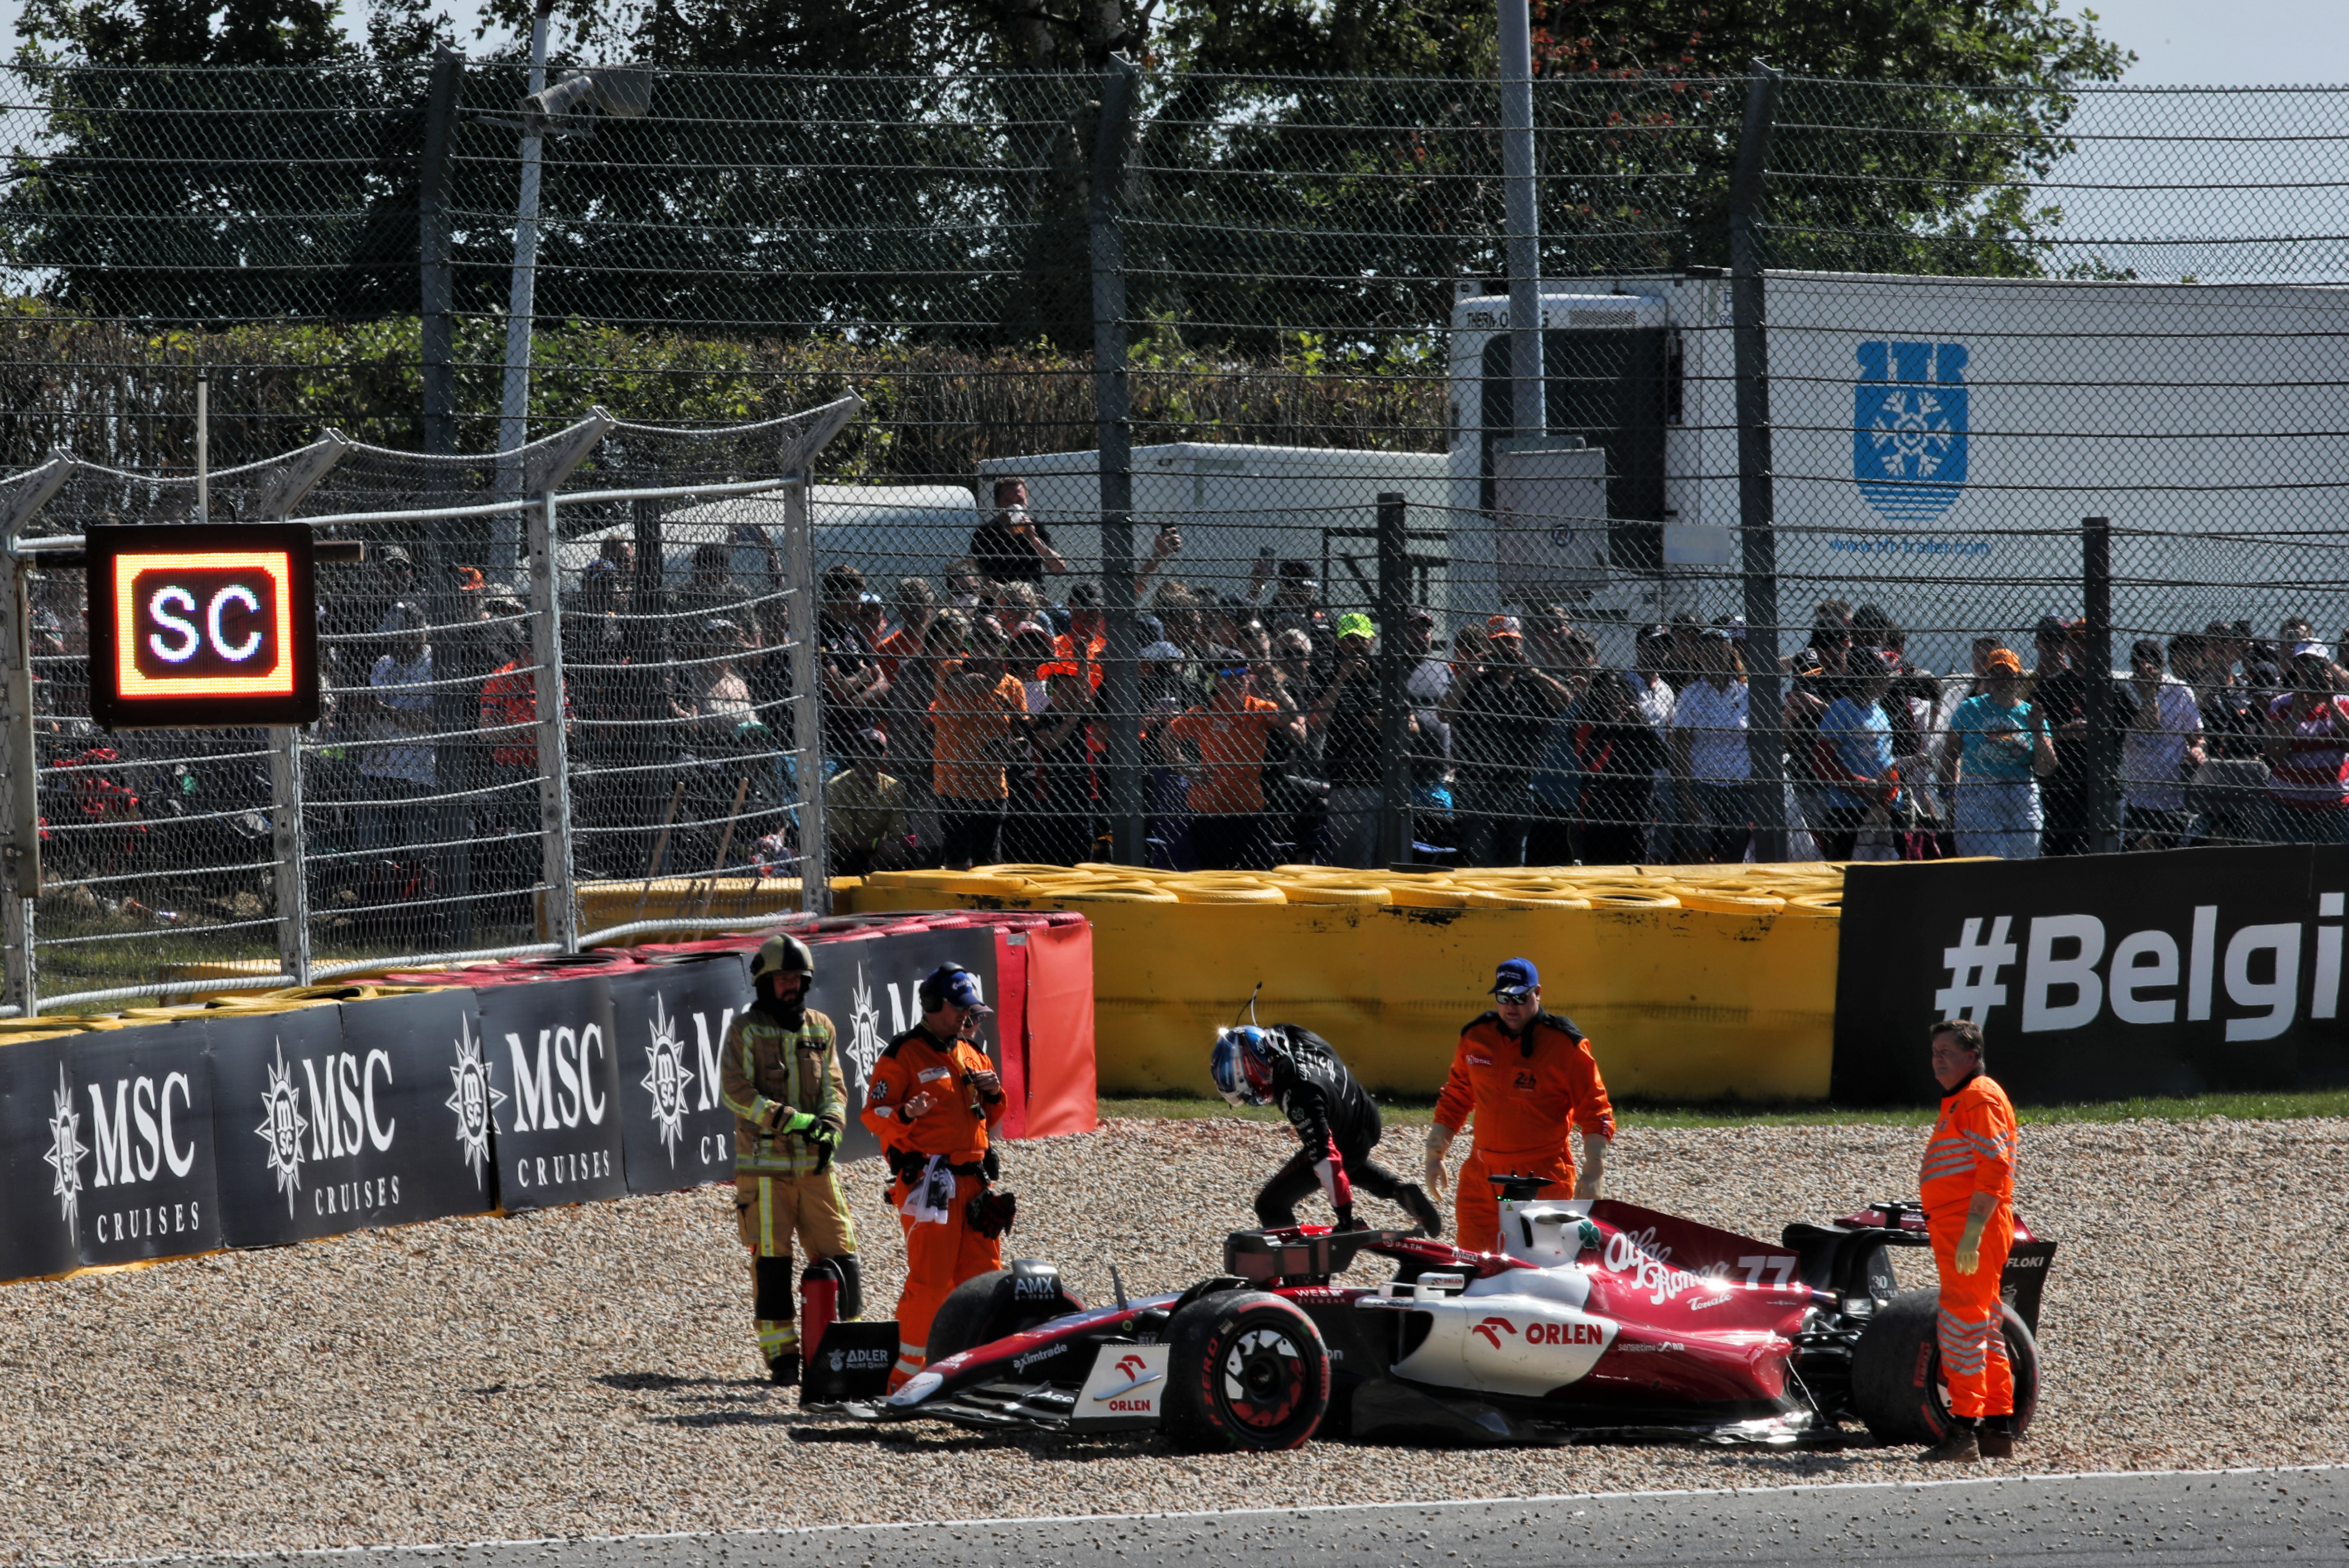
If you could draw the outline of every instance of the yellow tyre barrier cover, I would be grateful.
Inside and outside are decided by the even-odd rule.
[[[1785,909],[1786,901],[1783,897],[1747,891],[1729,892],[1717,886],[1711,888],[1675,886],[1671,889],[1684,908],[1730,913],[1776,914]]]
[[[1581,896],[1488,888],[1476,888],[1467,894],[1467,908],[1475,909],[1588,910],[1593,907],[1592,899]]]
[[[1300,904],[1356,905],[1385,906],[1397,901],[1390,889],[1384,887],[1318,880],[1300,880],[1288,884],[1284,889],[1288,902]]]
[[[1689,908],[1622,868],[1570,867],[1551,875],[1582,888],[1595,909],[1465,907],[1476,883],[1465,876],[1353,873],[1362,886],[1385,885],[1394,904],[1185,904],[1133,867],[1102,867],[1120,881],[1080,888],[1034,888],[1017,903],[1082,909],[1094,927],[1099,1078],[1104,1092],[1211,1094],[1206,1047],[1258,979],[1266,981],[1265,1015],[1297,1023],[1331,1039],[1366,1083],[1378,1089],[1430,1095],[1442,1085],[1462,1026],[1485,1007],[1495,961],[1521,953],[1541,967],[1547,1003],[1588,1032],[1611,1093],[1662,1098],[1823,1098],[1828,1090],[1840,886],[1794,895],[1781,917]],[[953,896],[874,882],[844,894],[845,913],[955,903]],[[1777,880],[1823,880],[1816,864]],[[1757,882],[1783,868],[1755,867]],[[1504,899],[1522,891],[1486,888]]]
[[[1284,904],[1289,900],[1282,889],[1272,886],[1237,882],[1198,882],[1177,878],[1160,884],[1180,902],[1193,904],[1270,905]]]
[[[1595,909],[1665,909],[1682,907],[1680,898],[1671,893],[1657,890],[1652,892],[1630,888],[1590,888],[1586,885],[1586,893]]]

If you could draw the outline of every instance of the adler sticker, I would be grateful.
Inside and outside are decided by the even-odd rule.
[[[1164,1345],[1102,1345],[1071,1413],[1071,1424],[1080,1429],[1098,1430],[1154,1426],[1160,1421],[1172,1347]]]

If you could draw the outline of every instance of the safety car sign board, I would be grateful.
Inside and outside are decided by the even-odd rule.
[[[96,525],[87,535],[90,715],[104,729],[307,724],[320,713],[311,530],[302,524]]]
[[[1071,1417],[1072,1426],[1092,1431],[1154,1426],[1161,1420],[1171,1349],[1165,1345],[1134,1345],[1111,1344],[1099,1348],[1092,1369],[1077,1399]]]

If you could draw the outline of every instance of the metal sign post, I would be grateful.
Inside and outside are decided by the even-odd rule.
[[[38,1009],[33,950],[34,902],[40,890],[39,826],[29,638],[29,609],[24,566],[11,529],[0,557],[0,659],[5,658],[6,811],[5,845],[0,845],[0,937],[5,939],[5,978],[0,980],[0,998],[20,1016],[32,1016]]]
[[[567,954],[579,951],[566,727],[566,699],[563,677],[555,497],[549,493],[526,513],[534,701],[545,905],[543,934]]]
[[[823,766],[823,728],[818,618],[820,610],[804,473],[784,489],[784,578],[792,596],[790,664],[792,684],[793,766],[803,804],[799,826],[799,858],[803,910],[826,916],[832,912]]]

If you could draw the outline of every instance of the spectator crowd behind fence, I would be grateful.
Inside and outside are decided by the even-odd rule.
[[[626,416],[564,490],[736,483],[791,472],[720,443],[688,462],[657,430],[812,405],[853,380],[866,407],[807,477],[808,568],[781,559],[775,500],[692,495],[564,504],[544,614],[511,528],[401,535],[327,594],[336,711],[298,750],[310,876],[254,877],[288,760],[252,738],[112,741],[76,730],[70,575],[36,584],[50,853],[81,885],[45,901],[45,962],[121,984],[142,934],[176,918],[175,949],[249,961],[285,898],[313,900],[322,955],[545,940],[544,785],[558,742],[578,882],[791,871],[819,810],[834,869],[1133,858],[1179,867],[2044,854],[2348,836],[2349,441],[2333,417],[2349,306],[2337,181],[2349,94],[1641,77],[1536,82],[1542,320],[1512,316],[1492,83],[1140,73],[1119,135],[1102,78],[975,73],[924,80],[662,72],[646,116],[546,144],[531,431],[549,443],[591,396]],[[218,452],[260,458],[347,418],[417,459],[340,467],[307,504],[394,511],[533,493],[488,457],[508,323],[518,67],[449,60],[403,76],[21,67],[10,122],[26,178],[0,204],[19,304],[0,338],[48,390],[0,431],[19,471],[62,447],[183,483],[190,377],[211,361]],[[77,517],[153,512],[129,477],[73,500]],[[234,214],[212,250],[189,245],[186,191]],[[200,909],[142,863],[224,879]],[[568,705],[551,731],[535,679],[555,648]],[[1516,398],[1526,339],[1543,349],[1541,397]],[[150,178],[136,188],[78,177],[129,161]],[[784,604],[818,601],[796,639]]]

